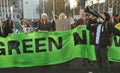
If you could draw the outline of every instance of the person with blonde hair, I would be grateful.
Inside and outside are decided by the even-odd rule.
[[[59,20],[66,19],[67,17],[65,13],[60,13],[59,16]]]
[[[39,26],[38,30],[41,31],[55,31],[55,23],[53,21],[52,23],[48,21],[48,15],[46,13],[42,13],[41,18],[39,25]]]
[[[70,18],[67,18],[66,14],[64,13],[60,13],[59,16],[59,18],[55,20],[56,27],[56,31],[66,31],[71,29]]]

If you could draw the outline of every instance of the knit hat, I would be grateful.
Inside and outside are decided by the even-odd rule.
[[[46,13],[42,13],[41,18],[44,16],[48,17]]]

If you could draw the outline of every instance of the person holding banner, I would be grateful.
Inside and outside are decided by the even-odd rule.
[[[6,38],[9,34],[13,33],[13,20],[12,22],[11,18],[8,18],[6,22],[5,23],[3,30],[4,30],[4,35]]]
[[[27,22],[26,20],[24,24],[23,31],[26,33],[28,33],[32,31],[32,28],[30,27],[30,23],[27,19]]]
[[[13,30],[13,34],[15,34],[24,32],[24,26],[25,22],[23,18],[20,18],[19,21],[14,21]]]
[[[78,12],[80,13],[80,17],[73,25],[74,28],[78,26],[80,26],[80,27],[85,24],[86,24],[86,14],[84,10],[82,9]]]
[[[62,20],[67,18],[66,14],[64,13],[60,13],[59,16],[59,20]]]
[[[41,31],[55,31],[55,23],[53,21],[52,23],[48,21],[48,17],[46,13],[43,13],[41,16],[41,20],[40,21],[38,30]]]
[[[59,18],[55,20],[56,27],[56,31],[66,31],[71,29],[70,18],[67,18],[66,14],[64,13],[60,13],[59,16]]]
[[[95,49],[96,57],[99,68],[99,72],[102,73],[110,73],[110,71],[108,59],[107,55],[108,53],[108,48],[107,47],[112,45],[112,35],[114,34],[120,36],[120,30],[116,29],[110,20],[110,15],[109,14],[105,12],[101,12],[100,15],[102,18],[98,18],[97,23],[90,23],[93,21],[89,21],[88,26],[87,24],[87,29],[93,32],[94,32],[94,39]]]

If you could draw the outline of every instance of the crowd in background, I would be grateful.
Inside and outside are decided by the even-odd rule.
[[[38,20],[33,20],[35,21],[30,20],[26,20],[22,18],[21,17],[19,21],[10,20],[12,19],[10,18],[9,18],[5,21],[1,21],[0,19],[0,36],[2,37],[6,37],[11,34],[25,33],[34,32],[32,31],[39,32],[39,31],[50,32],[57,31],[58,27],[55,26],[57,26],[56,24],[56,20],[58,20],[62,22],[61,20],[64,20],[69,19],[70,24],[71,28],[69,29],[77,28],[75,27],[80,27],[81,29],[82,25],[87,25],[87,29],[91,30],[95,27],[93,27],[93,24],[98,24],[94,26],[97,26],[97,29],[93,30],[94,32],[95,30],[96,38],[94,38],[98,40],[97,37],[100,36],[99,39],[100,40],[101,40],[103,41],[99,41],[99,44],[95,44],[96,54],[97,61],[100,67],[100,69],[103,69],[102,71],[104,70],[104,68],[106,72],[104,72],[104,73],[110,73],[109,72],[109,68],[108,70],[109,66],[106,64],[108,64],[107,55],[107,48],[105,47],[108,46],[108,43],[107,45],[105,44],[109,42],[108,41],[106,37],[106,36],[108,37],[108,35],[105,35],[107,34],[105,33],[109,34],[109,33],[105,31],[108,31],[108,29],[106,29],[102,28],[106,25],[108,28],[108,25],[110,28],[109,30],[112,31],[110,33],[118,33],[119,37],[120,36],[120,32],[116,31],[116,28],[120,28],[120,15],[118,14],[114,14],[116,15],[109,14],[105,12],[102,12],[101,15],[102,17],[102,14],[105,20],[101,20],[101,19],[96,17],[93,15],[87,13],[83,10],[80,10],[79,14],[80,18],[78,19],[75,18],[71,19],[73,18],[68,18],[65,13],[60,13],[59,16],[55,16],[52,20],[49,20],[49,18],[47,14],[45,13],[42,14],[40,19]],[[82,59],[82,64],[85,64],[86,61],[90,63],[92,62],[86,59]],[[74,39],[79,40],[79,36]],[[102,54],[100,54],[101,49],[103,49],[105,50],[102,50]],[[59,24],[65,26],[66,25],[66,21],[65,24]],[[101,39],[101,35],[103,36],[102,39]],[[112,29],[110,26],[112,26],[113,26]],[[102,44],[102,48],[101,46],[101,42]],[[103,46],[104,45],[106,45],[106,46]],[[69,63],[68,61],[67,64]],[[110,24],[111,25],[109,26],[109,25]],[[91,28],[92,26],[93,28]],[[77,41],[79,42],[81,41]],[[105,58],[105,62],[104,60]],[[101,22],[103,23],[100,23]],[[102,63],[103,62],[105,63]],[[103,72],[101,72],[102,73],[103,73]]]
[[[55,20],[56,19],[61,20],[63,20],[67,18],[68,18],[65,13],[60,13],[59,16],[55,16],[55,19],[51,19],[53,20],[49,20],[49,18],[46,13],[44,13],[40,16],[42,17],[38,20],[26,20],[22,18],[21,17],[19,21],[15,21],[10,18],[9,18],[5,21],[0,20],[0,36],[5,37],[6,37],[10,34],[15,34],[23,32],[28,33],[28,32],[37,31],[35,32],[40,31],[48,31],[46,32],[52,31],[56,31],[56,25]],[[70,18],[70,22],[71,28],[72,29],[78,26],[83,27],[81,26],[85,24],[87,25],[89,21],[89,18],[95,18],[97,22],[97,18],[96,18],[93,16],[84,12],[85,11],[81,9],[79,13],[80,13],[80,17],[79,19],[73,18],[74,21],[73,22]],[[116,28],[120,27],[120,15],[118,14],[114,15],[111,15],[111,20],[114,25]]]

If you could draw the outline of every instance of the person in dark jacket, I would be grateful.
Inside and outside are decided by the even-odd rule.
[[[46,13],[44,13],[41,15],[41,19],[39,25],[39,31],[55,31],[55,22],[53,21],[52,23],[48,21],[48,17]]]
[[[94,39],[95,49],[96,57],[99,68],[99,72],[102,73],[110,73],[109,65],[107,56],[108,52],[108,48],[107,48],[110,44],[111,46],[111,38],[112,34],[114,34],[120,36],[120,30],[116,29],[110,20],[110,15],[109,14],[105,12],[101,12],[100,14],[104,19],[99,18],[99,22],[98,23],[94,22],[96,23],[90,23],[93,21],[89,20],[88,26],[87,24],[87,29],[94,32]]]
[[[9,19],[8,17],[8,19],[5,23],[3,30],[4,30],[4,35],[6,38],[9,34],[13,33],[12,29],[13,31],[13,22],[10,17]]]

